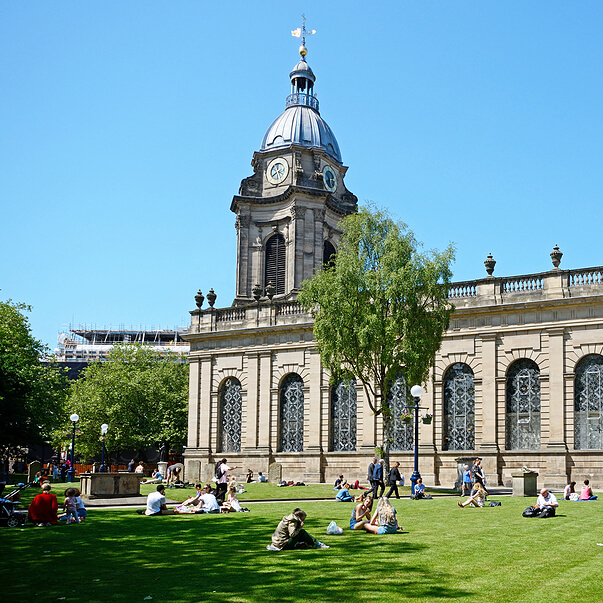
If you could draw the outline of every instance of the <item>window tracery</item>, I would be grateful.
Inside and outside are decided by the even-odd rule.
[[[512,364],[507,373],[506,396],[506,447],[510,450],[528,449],[532,450],[539,449],[541,440],[541,422],[540,411],[541,407],[540,392],[540,373],[538,365],[530,359],[521,359]]]
[[[335,386],[331,390],[331,449],[334,451],[356,451],[357,402],[357,396],[356,383],[354,379],[342,380]]]
[[[574,396],[574,448],[583,450],[592,449],[603,449],[603,423],[602,419],[603,409],[603,356],[596,354],[589,354],[580,360],[575,369]]]
[[[443,382],[444,398],[444,406],[443,429],[444,435],[443,450],[473,450],[475,446],[474,438],[475,426],[475,400],[474,377],[472,369],[466,363],[456,363],[446,371]]]
[[[299,375],[293,373],[286,376],[282,383],[280,393],[280,441],[279,449],[283,452],[303,452],[304,416],[304,404],[303,381]]]
[[[237,379],[232,377],[225,380],[221,388],[220,395],[220,417],[219,440],[219,450],[222,452],[241,452],[241,426],[242,404],[241,384]]]

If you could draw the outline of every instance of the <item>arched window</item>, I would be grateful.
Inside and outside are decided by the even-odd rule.
[[[335,248],[331,242],[325,239],[323,249],[323,264],[325,267],[329,267],[331,261],[335,259],[336,252]]]
[[[401,420],[401,414],[409,408],[409,403],[408,390],[404,376],[399,374],[390,389],[387,398],[388,406],[391,410],[391,434],[385,434],[390,443],[390,450],[395,451],[405,451],[413,449],[414,427],[414,420],[407,424]]]
[[[541,440],[540,395],[540,372],[537,364],[530,359],[522,359],[513,363],[508,370],[506,382],[506,446],[508,450],[531,449],[539,449]]]
[[[331,451],[356,451],[357,400],[356,383],[354,379],[340,381],[339,384],[331,389]]]
[[[303,382],[302,378],[296,374],[289,374],[282,382],[280,393],[280,441],[279,450],[282,452],[303,452],[304,415],[304,405]]]
[[[222,384],[219,395],[220,403],[219,447],[220,452],[241,452],[241,421],[242,407],[241,384],[236,378],[228,378]]]
[[[466,363],[456,363],[446,371],[443,382],[444,396],[444,406],[443,429],[444,436],[443,445],[443,450],[473,450],[475,445],[474,441],[475,413],[474,378],[473,371]]]
[[[265,256],[265,271],[264,286],[267,286],[271,281],[275,289],[275,295],[285,294],[286,256],[286,246],[284,236],[278,233],[268,239],[266,243]]]
[[[596,354],[590,354],[581,359],[575,368],[574,397],[574,449],[603,449],[603,356]]]

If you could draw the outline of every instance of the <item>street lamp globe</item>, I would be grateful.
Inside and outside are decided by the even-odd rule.
[[[68,471],[68,482],[71,483],[74,481],[75,473],[75,459],[74,455],[75,447],[76,423],[80,418],[78,414],[74,413],[69,417],[73,424],[72,440],[71,451],[71,456],[70,467]]]
[[[78,414],[75,413],[70,416],[70,420],[75,423],[75,422],[79,421],[79,417],[80,418]]]
[[[106,435],[106,434],[108,431],[109,426],[106,423],[101,425],[101,431],[102,435]]]
[[[411,395],[415,398],[419,398],[423,395],[424,391],[422,387],[419,385],[414,385],[411,389]]]
[[[105,446],[106,436],[109,426],[105,423],[101,425],[102,454],[102,458],[101,463],[99,470],[102,473],[107,472],[107,468],[105,464]]]

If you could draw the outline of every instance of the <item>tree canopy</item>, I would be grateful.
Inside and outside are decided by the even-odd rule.
[[[11,455],[18,455],[23,449],[43,442],[49,437],[52,431],[64,421],[64,403],[66,398],[68,385],[63,371],[54,362],[42,363],[48,352],[46,346],[32,336],[29,321],[23,313],[30,310],[29,306],[8,300],[0,303],[0,456],[4,459]]]
[[[315,316],[314,332],[324,365],[329,369],[333,382],[352,376],[360,380],[372,412],[383,415],[385,436],[384,449],[388,448],[388,432],[391,419],[387,396],[390,388],[401,372],[409,385],[424,383],[454,309],[447,299],[454,253],[452,244],[443,251],[420,252],[420,244],[405,224],[393,220],[385,211],[362,207],[359,212],[345,217],[340,224],[343,231],[341,242],[334,261],[303,284],[298,301]]]
[[[107,361],[92,363],[84,370],[80,379],[72,383],[69,401],[69,413],[76,412],[80,417],[76,427],[79,432],[75,451],[88,457],[99,453],[102,446],[100,438],[102,424],[106,423],[109,427],[106,440],[107,450],[116,452],[128,449],[139,450],[166,442],[170,445],[177,445],[186,443],[188,390],[188,365],[184,363],[173,353],[166,353],[140,344],[121,344],[115,346],[110,353]]]

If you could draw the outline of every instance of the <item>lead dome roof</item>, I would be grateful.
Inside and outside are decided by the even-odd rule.
[[[342,164],[341,154],[338,143],[332,130],[320,115],[318,99],[314,96],[313,87],[316,77],[302,55],[302,58],[293,69],[290,74],[292,86],[292,94],[287,97],[285,111],[275,119],[266,132],[261,145],[260,151],[269,151],[288,148],[291,144],[297,144],[305,147],[322,149],[338,163]]]

